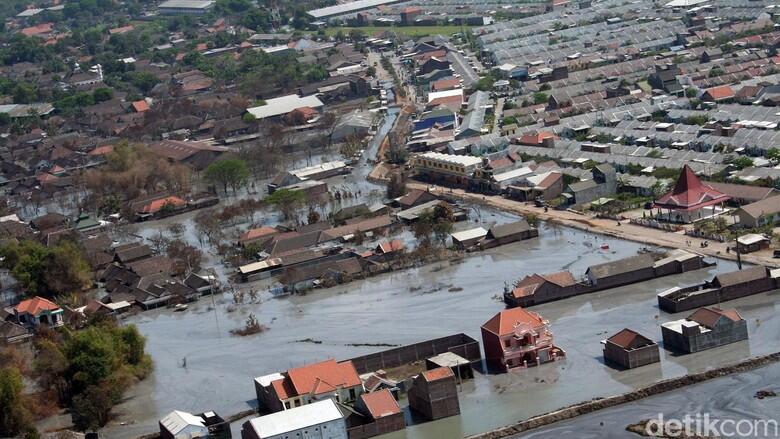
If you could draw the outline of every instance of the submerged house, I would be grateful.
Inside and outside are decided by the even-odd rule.
[[[449,367],[441,367],[436,369],[424,371],[414,378],[412,386],[408,393],[409,407],[430,421],[460,414],[456,377]]]
[[[255,378],[255,388],[259,405],[264,409],[274,412],[286,410],[326,399],[332,399],[338,402],[348,402],[353,401],[364,392],[362,382],[352,362],[348,361],[340,362],[331,359],[325,361],[291,369],[284,373],[277,373]]]
[[[747,323],[735,309],[725,310],[714,307],[709,308],[701,308],[686,318],[661,324],[663,340],[665,346],[684,353],[692,353],[748,339]]]
[[[503,371],[508,371],[513,368],[537,365],[563,358],[566,353],[553,344],[553,336],[549,328],[549,322],[536,313],[522,308],[518,307],[499,312],[492,318],[482,325],[481,330],[485,357],[489,365]]]
[[[579,289],[577,281],[569,271],[563,271],[549,274],[535,274],[529,275],[516,283],[513,288],[506,287],[504,293],[504,300],[507,305],[511,307],[522,306],[531,306],[537,303],[542,303],[578,294]]]
[[[660,361],[660,356],[659,347],[657,343],[630,329],[625,328],[602,342],[604,345],[603,354],[606,362],[610,362],[626,369],[635,368]]]
[[[59,306],[53,302],[37,295],[36,297],[22,301],[13,308],[14,316],[17,323],[27,328],[36,328],[42,325],[53,327],[63,326],[64,322],[64,310]]]
[[[676,313],[735,299],[772,290],[780,287],[780,273],[763,266],[755,266],[746,269],[717,275],[710,281],[687,287],[674,287],[657,295],[659,306],[662,310],[672,313]]]

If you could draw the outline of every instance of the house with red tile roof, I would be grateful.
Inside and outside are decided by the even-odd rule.
[[[133,25],[129,25],[125,26],[114,28],[108,30],[109,35],[119,35],[127,33],[132,31],[135,29]]]
[[[404,429],[406,426],[404,415],[398,403],[389,389],[383,389],[369,393],[365,393],[359,396],[355,403],[355,409],[359,414],[363,415],[362,421],[348,426],[348,432],[350,437],[366,438],[379,435],[385,434]]]
[[[554,133],[547,131],[531,131],[524,133],[520,138],[516,138],[516,142],[521,145],[554,148],[554,143],[557,137]]]
[[[290,369],[284,373],[277,373],[256,378],[255,387],[259,404],[271,412],[286,410],[329,398],[342,403],[355,401],[364,391],[362,382],[354,366],[351,361],[337,362],[332,358],[321,362]]]
[[[132,102],[131,106],[132,106],[133,111],[137,113],[141,113],[150,110],[150,108],[148,104],[145,100],[140,100],[138,101]]]
[[[457,388],[457,380],[451,368],[445,366],[423,372],[413,379],[413,384],[407,395],[410,408],[430,420],[434,420],[456,415],[460,413]]]
[[[519,307],[499,312],[492,318],[482,325],[481,329],[485,358],[490,366],[503,371],[508,371],[513,368],[537,365],[564,358],[565,352],[553,344],[553,336],[549,328],[549,322],[536,313],[523,308]]]
[[[64,321],[63,316],[64,310],[52,301],[39,296],[34,297],[23,301],[13,307],[15,320],[19,324],[29,328],[35,328],[44,325],[54,327],[63,325]]]
[[[663,323],[661,326],[664,346],[683,353],[692,353],[748,339],[747,323],[737,310],[733,309],[725,310],[715,307],[705,307],[699,309],[684,319]]]
[[[36,36],[42,36],[47,35],[53,32],[54,28],[54,23],[43,23],[37,25],[25,28],[19,31],[24,35],[29,37]]]
[[[730,101],[734,99],[736,95],[734,91],[730,86],[726,85],[714,87],[705,90],[701,98],[703,101],[710,102],[720,103]]]
[[[181,198],[176,196],[164,196],[166,197],[153,198],[146,201],[142,204],[140,203],[135,206],[135,212],[138,218],[142,220],[152,217],[161,213],[166,210],[171,209],[171,210],[180,209],[186,207],[187,202]]]
[[[280,233],[278,229],[268,226],[262,226],[260,227],[251,229],[243,233],[239,238],[239,245],[244,247],[253,244],[263,245],[272,239],[276,235]]]
[[[541,303],[576,294],[578,290],[576,281],[573,275],[568,271],[563,271],[559,272],[546,274],[535,274],[529,275],[517,282],[511,287],[506,287],[504,293],[504,301],[509,306],[531,306],[537,303]]]
[[[603,353],[605,362],[613,364],[625,369],[630,369],[653,363],[660,362],[660,357],[659,348],[657,343],[630,329],[627,328],[620,331],[602,342],[604,345]]]

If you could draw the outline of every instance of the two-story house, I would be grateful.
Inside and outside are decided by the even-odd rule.
[[[500,370],[506,371],[518,367],[526,367],[541,364],[559,359],[564,357],[565,352],[553,344],[553,336],[549,329],[549,322],[536,313],[522,308],[518,307],[502,311],[486,322],[481,328],[485,357],[489,365]]]

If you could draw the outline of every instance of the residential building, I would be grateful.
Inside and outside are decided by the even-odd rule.
[[[441,367],[436,369],[424,371],[414,378],[411,388],[408,392],[409,405],[411,409],[420,414],[430,421],[460,414],[456,377],[450,367]]]
[[[528,275],[510,287],[505,288],[504,295],[504,301],[509,307],[528,306],[573,295],[577,292],[577,282],[573,275],[568,271],[540,275],[536,274]]]
[[[689,310],[705,306],[718,304],[727,301],[772,290],[780,287],[780,273],[763,266],[754,266],[745,269],[717,275],[710,281],[706,281],[702,283],[687,287],[674,287],[662,292],[657,295],[659,308],[670,313],[675,313]]]
[[[241,434],[242,439],[348,439],[347,428],[344,416],[335,401],[328,399],[299,407],[255,418],[245,422],[242,426]]]
[[[417,171],[422,177],[434,182],[445,182],[460,185],[466,185],[474,171],[479,168],[482,163],[482,159],[478,157],[446,154],[435,152],[427,152],[414,158],[412,162]]]
[[[502,371],[506,371],[519,367],[527,367],[557,360],[565,355],[564,351],[553,344],[553,336],[549,328],[549,322],[536,313],[522,308],[518,307],[499,312],[484,324],[481,328],[485,358],[489,365]]]
[[[396,431],[403,430],[406,426],[404,415],[398,403],[389,389],[386,388],[369,393],[365,393],[359,396],[355,403],[354,409],[363,416],[362,422],[348,425],[348,431],[350,439],[362,439],[389,433]]]
[[[692,353],[748,339],[747,323],[735,309],[725,310],[714,307],[709,308],[701,308],[686,318],[661,324],[664,346],[685,353]]]
[[[232,436],[229,423],[212,411],[194,415],[190,413],[182,411],[173,411],[159,421],[160,433],[160,439],[193,439],[197,438],[212,439],[231,439]]]
[[[326,399],[334,399],[338,402],[347,402],[354,401],[363,391],[362,383],[351,361],[339,362],[331,359],[325,361],[291,369],[283,374],[277,373],[256,378],[255,387],[259,404],[264,409],[274,412],[286,410]]]
[[[625,328],[602,342],[604,345],[603,355],[606,362],[610,362],[626,369],[635,368],[660,361],[660,353],[658,344],[651,340],[632,330]]]
[[[569,185],[563,194],[569,201],[570,204],[580,205],[590,203],[601,198],[615,194],[617,189],[617,177],[614,168],[608,164],[601,164],[594,167],[591,171],[592,175],[592,179],[583,180]]]
[[[701,97],[702,100],[706,102],[723,103],[730,102],[734,100],[736,96],[735,92],[730,86],[726,85],[722,85],[706,89]]]
[[[213,8],[216,2],[213,0],[169,0],[162,3],[157,7],[160,14],[169,15],[201,15],[205,14]]]
[[[586,277],[590,285],[602,289],[607,288],[611,288],[635,282],[641,279],[648,279],[654,277],[654,270],[655,260],[651,254],[643,254],[605,263],[590,266],[586,272]]]
[[[707,207],[711,207],[714,213],[716,205],[722,204],[729,200],[728,196],[717,190],[702,183],[689,166],[685,164],[680,175],[672,191],[664,195],[654,202],[654,207],[659,209],[658,215],[662,215],[662,209],[667,209],[666,219],[676,222],[690,222],[702,218],[703,214],[702,210]]]
[[[33,333],[29,331],[23,326],[13,322],[4,320],[0,320],[0,346],[17,344],[29,341],[33,338]]]
[[[16,322],[28,328],[36,328],[42,325],[53,327],[62,326],[64,322],[63,318],[64,310],[52,301],[39,296],[25,300],[13,307],[14,315]]]
[[[736,212],[741,226],[751,228],[758,228],[777,223],[780,219],[780,198],[770,197],[756,202],[741,206]]]
[[[281,117],[290,112],[303,107],[308,107],[318,111],[322,109],[324,105],[317,96],[313,95],[302,97],[295,94],[269,99],[266,100],[264,105],[249,108],[246,110],[257,119],[274,118]]]
[[[472,229],[456,232],[451,234],[452,244],[460,250],[466,250],[474,246],[487,236],[488,232],[487,230],[481,227],[477,227]]]

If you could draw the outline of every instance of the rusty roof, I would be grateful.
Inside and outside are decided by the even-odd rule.
[[[455,376],[452,371],[449,367],[440,367],[438,368],[422,372],[422,376],[426,381],[431,382]]]
[[[735,309],[725,310],[715,307],[710,308],[701,308],[696,311],[687,318],[689,320],[694,321],[708,328],[714,328],[722,316],[734,322],[737,322],[744,319]]]
[[[612,343],[626,350],[635,349],[645,346],[656,344],[653,341],[630,329],[626,328],[607,339],[607,341]]]

